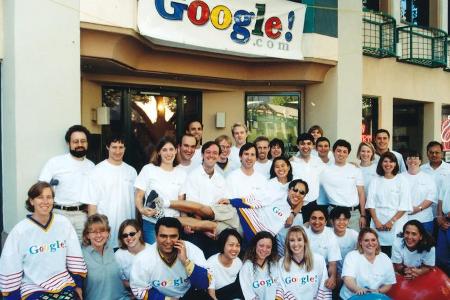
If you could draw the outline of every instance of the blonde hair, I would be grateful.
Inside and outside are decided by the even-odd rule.
[[[313,268],[313,254],[311,250],[309,245],[309,241],[305,231],[302,226],[293,226],[289,228],[286,236],[285,243],[284,255],[283,264],[284,269],[288,272],[290,271],[290,267],[293,259],[293,255],[292,251],[289,246],[289,238],[291,234],[297,233],[301,233],[304,243],[304,255],[303,259],[299,264],[300,268],[304,266],[307,272],[310,272]]]
[[[219,136],[218,136],[215,140],[216,143],[221,144],[219,143],[225,140],[229,145],[232,145],[232,140],[229,136],[225,135],[221,135]]]
[[[357,154],[357,158],[360,159],[361,159],[360,154],[360,152],[363,146],[367,146],[372,151],[372,155],[370,159],[372,161],[374,161],[376,152],[375,153],[375,149],[372,143],[366,142],[361,142],[358,147]]]
[[[246,125],[242,123],[234,123],[231,128],[231,132],[233,136],[234,134],[234,129],[238,127],[243,127],[246,132],[247,133],[248,133],[248,129]]]
[[[103,225],[106,230],[109,234],[111,229],[112,228],[110,228],[107,216],[102,214],[94,214],[90,216],[89,216],[85,224],[82,235],[82,245],[85,246],[89,246],[91,243],[88,237],[89,233],[90,230],[93,225]]]
[[[361,244],[364,235],[369,233],[375,235],[375,236],[377,240],[377,248],[375,252],[376,256],[377,255],[381,252],[381,247],[379,241],[378,235],[376,231],[374,229],[370,228],[362,228],[360,232],[359,232],[357,244],[357,249],[360,254],[363,254],[364,251],[363,250]]]

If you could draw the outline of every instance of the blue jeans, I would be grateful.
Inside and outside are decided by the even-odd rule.
[[[155,243],[156,239],[155,228],[155,223],[150,222],[144,219],[143,222],[143,238],[145,243],[151,244]]]
[[[444,230],[441,228],[439,228],[436,249],[436,264],[442,269],[449,275],[450,271],[450,229]]]

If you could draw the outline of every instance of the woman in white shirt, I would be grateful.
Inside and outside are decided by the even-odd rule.
[[[406,279],[414,279],[419,276],[428,272],[435,266],[435,250],[432,238],[428,233],[422,223],[416,220],[410,220],[404,225],[403,230],[398,239],[394,242],[392,254],[392,261],[394,264],[395,271],[405,276]]]
[[[325,281],[328,279],[328,275],[325,260],[320,254],[313,253],[310,247],[308,238],[302,226],[292,226],[289,229],[285,243],[285,248],[284,257],[279,260],[279,266],[282,291],[283,291],[283,298],[290,299],[288,292],[301,298],[302,299],[331,299],[331,291],[324,286]]]
[[[242,299],[243,297],[237,277],[242,266],[242,262],[238,255],[240,254],[242,238],[238,232],[234,229],[225,229],[219,234],[218,241],[220,252],[210,257],[207,261],[207,265],[212,277],[208,290],[210,296],[214,299],[220,300],[233,299]]]
[[[371,293],[378,293],[383,294],[387,293],[396,281],[394,269],[391,261],[387,255],[381,252],[380,246],[377,233],[373,228],[362,228],[358,236],[357,250],[352,251],[348,253],[344,261],[342,276],[344,283],[339,296],[344,300],[350,299],[353,295],[361,295]]]
[[[412,210],[410,191],[409,185],[406,179],[402,174],[398,174],[399,170],[399,166],[396,156],[391,152],[385,152],[381,156],[377,166],[377,171],[378,177],[374,178],[370,184],[366,206],[369,210],[372,218],[370,227],[376,229],[378,235],[380,240],[381,250],[390,257],[392,245],[397,234],[401,232],[404,224],[407,222],[407,216],[405,213]]]
[[[372,179],[378,176],[376,172],[377,164],[374,162],[375,158],[375,150],[374,146],[370,143],[366,142],[360,142],[357,153],[357,157],[360,161],[359,166],[363,175],[364,181],[364,187],[365,193],[367,198],[369,186]]]
[[[247,300],[258,300],[275,299],[279,277],[277,266],[278,257],[277,254],[275,238],[272,234],[266,231],[259,231],[251,241],[246,253],[243,266],[239,274],[239,280],[244,297]]]
[[[131,295],[130,284],[129,286],[130,273],[131,269],[135,256],[143,250],[149,245],[144,242],[141,227],[138,221],[134,219],[127,219],[121,223],[118,233],[119,249],[115,253],[115,257],[120,269],[120,273],[122,281],[125,287]]]
[[[170,137],[163,137],[158,143],[156,150],[156,154],[151,163],[144,166],[135,181],[135,203],[136,207],[142,215],[143,221],[143,235],[145,243],[153,244],[155,241],[155,224],[158,219],[164,216],[171,217],[179,217],[179,212],[169,208],[163,209],[165,201],[168,208],[170,200],[176,199],[183,200],[182,188],[186,178],[186,173],[181,169],[176,167],[178,164],[177,157],[177,149],[175,140]]]

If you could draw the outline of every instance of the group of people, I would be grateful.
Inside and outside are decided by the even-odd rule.
[[[108,158],[96,165],[87,159],[89,131],[81,125],[71,126],[65,136],[70,153],[52,158],[43,166],[38,182],[29,189],[25,207],[32,213],[15,226],[8,236],[0,260],[0,289],[5,299],[304,299],[344,299],[368,293],[387,293],[396,282],[395,272],[412,281],[438,264],[448,275],[450,263],[450,166],[442,160],[442,145],[434,141],[427,145],[428,163],[421,165],[421,153],[413,150],[404,156],[389,149],[390,133],[382,128],[374,134],[374,144],[363,142],[357,148],[358,163],[347,161],[352,148],[347,140],[339,139],[332,145],[318,125],[297,137],[298,152],[289,157],[281,140],[259,136],[251,143],[247,141],[248,130],[244,124],[234,124],[231,129],[232,137],[221,135],[213,141],[202,141],[203,124],[192,120],[178,143],[172,137],[162,137],[149,163],[138,172],[123,161],[126,146],[123,136],[113,134],[106,142]]]

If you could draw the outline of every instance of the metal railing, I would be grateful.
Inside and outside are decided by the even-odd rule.
[[[402,50],[398,54],[398,61],[434,68],[437,67],[447,67],[447,59],[448,37],[446,32],[435,28],[426,28],[413,25],[410,25],[397,28],[398,39]]]
[[[381,12],[365,10],[363,12],[363,54],[379,58],[390,57],[396,57],[396,23],[395,18]]]
[[[447,42],[447,64],[445,68],[443,69],[446,71],[450,72],[450,37],[448,37]]]

